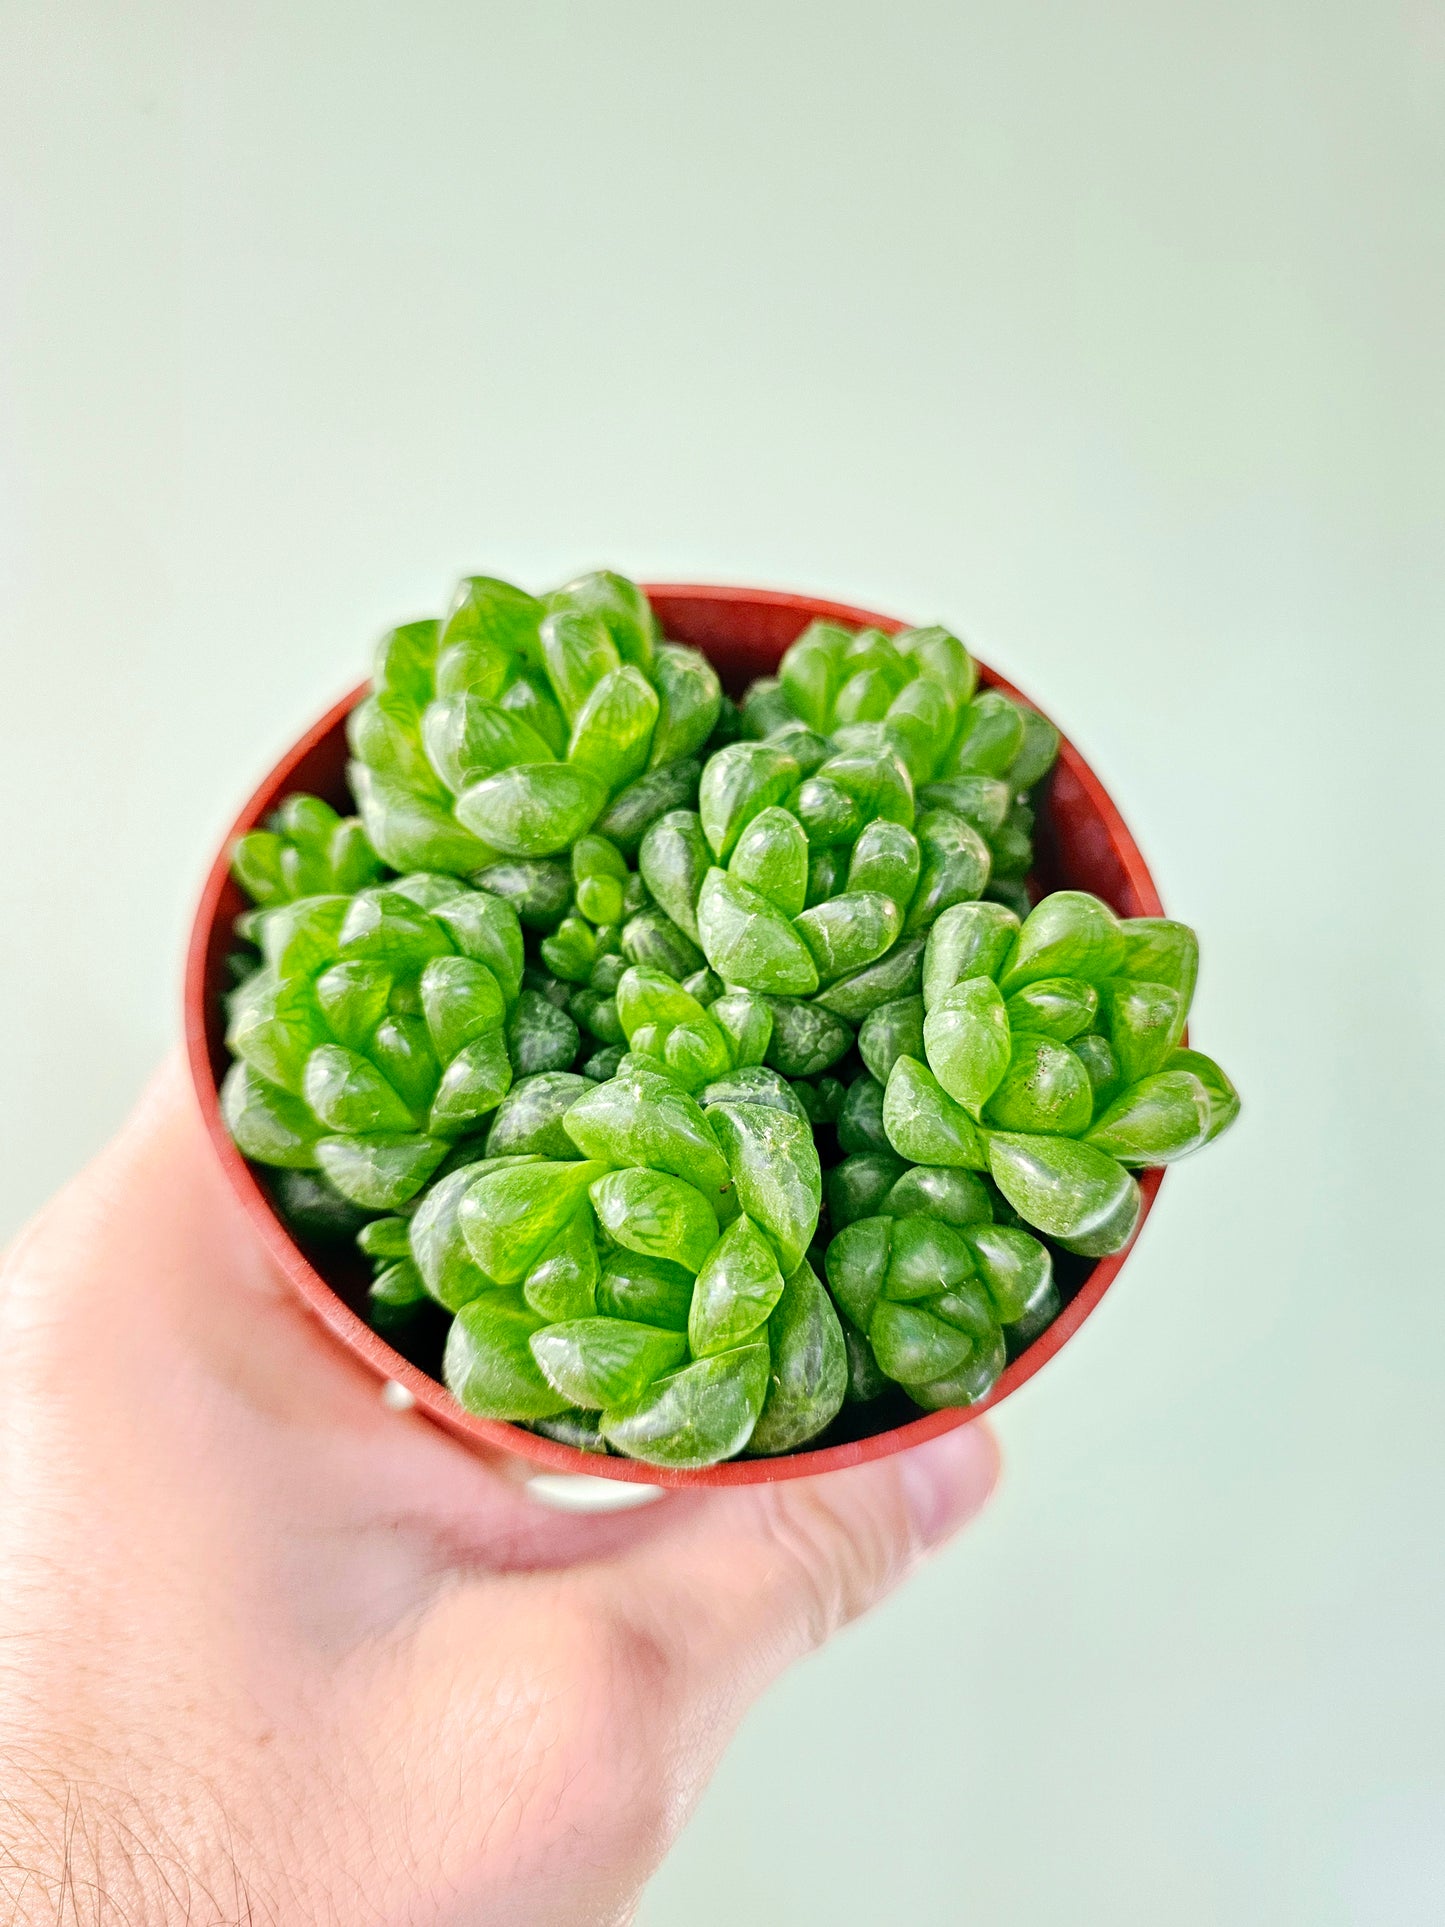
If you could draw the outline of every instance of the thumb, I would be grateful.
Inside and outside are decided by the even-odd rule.
[[[685,1696],[751,1698],[789,1665],[892,1592],[926,1553],[949,1538],[983,1507],[998,1477],[999,1455],[992,1433],[976,1420],[884,1461],[848,1471],[717,1492],[680,1511],[677,1523],[591,1575],[610,1596],[603,1603],[620,1618],[648,1631]]]

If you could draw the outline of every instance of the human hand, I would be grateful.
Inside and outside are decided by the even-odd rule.
[[[524,1927],[598,1927],[627,1920],[749,1703],[776,1674],[892,1589],[921,1555],[979,1510],[995,1478],[996,1452],[983,1424],[968,1425],[906,1455],[828,1478],[667,1496],[651,1506],[601,1517],[559,1513],[529,1498],[520,1461],[474,1457],[417,1415],[388,1412],[373,1381],[309,1321],[272,1267],[212,1157],[178,1064],[161,1073],[122,1136],[23,1233],[0,1272],[0,1891],[7,1920]]]

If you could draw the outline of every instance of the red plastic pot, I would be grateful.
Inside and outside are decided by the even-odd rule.
[[[185,989],[185,1026],[193,1078],[215,1152],[272,1257],[311,1312],[368,1370],[407,1389],[419,1409],[464,1443],[512,1452],[550,1471],[672,1486],[713,1486],[765,1482],[821,1473],[888,1456],[976,1418],[1026,1382],[1073,1337],[1120,1271],[1129,1249],[1093,1264],[1054,1323],[1007,1368],[988,1397],[972,1408],[921,1415],[886,1431],[777,1459],[736,1460],[698,1471],[671,1471],[628,1460],[578,1451],[511,1425],[468,1415],[442,1385],[402,1357],[349,1306],[342,1291],[361,1302],[366,1284],[359,1264],[331,1266],[330,1282],[298,1248],[224,1128],[217,1093],[227,1063],[220,1000],[233,919],[247,905],[228,871],[234,837],[258,825],[290,791],[305,789],[347,809],[345,720],[365,686],[338,702],[274,767],[247,803],[215,859],[200,900],[190,943]],[[647,585],[647,594],[668,637],[703,649],[735,695],[754,677],[774,670],[783,652],[809,622],[820,617],[896,632],[904,623],[866,610],[792,594],[731,587]],[[1076,887],[1096,893],[1123,916],[1163,914],[1152,878],[1116,807],[1078,751],[1065,738],[1040,823],[1037,881],[1043,888]],[[1143,1220],[1155,1200],[1163,1172],[1142,1173]],[[1016,696],[1013,686],[980,664],[981,682]]]

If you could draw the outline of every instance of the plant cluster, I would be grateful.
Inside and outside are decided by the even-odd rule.
[[[1061,1252],[1094,1257],[1123,1248],[1139,1219],[1138,1169],[1181,1158],[1227,1128],[1239,1101],[1219,1066],[1182,1043],[1199,960],[1193,931],[1166,918],[1123,919],[1081,891],[1031,901],[1032,834],[1058,738],[1044,718],[979,683],[965,645],[941,627],[887,634],[815,622],[735,707],[700,653],[665,641],[641,590],[604,572],[539,598],[488,577],[465,580],[446,620],[410,624],[382,640],[371,691],[349,720],[354,818],[301,794],[236,846],[233,872],[255,905],[237,920],[223,1114],[299,1237],[355,1240],[374,1268],[372,1318],[401,1344],[424,1321],[448,1320],[440,1371],[463,1407],[587,1447],[676,1468],[799,1449],[840,1423],[976,1402],[1062,1307]]]

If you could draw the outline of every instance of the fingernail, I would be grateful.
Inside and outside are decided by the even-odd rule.
[[[999,1460],[996,1445],[987,1427],[975,1420],[900,1455],[898,1470],[904,1500],[923,1545],[933,1546],[954,1532],[983,1506],[997,1479]]]

